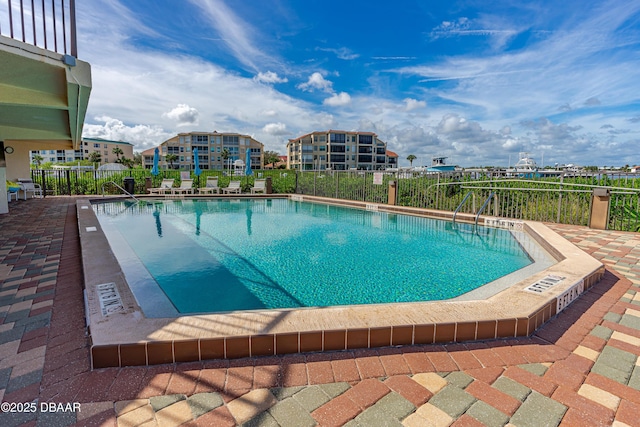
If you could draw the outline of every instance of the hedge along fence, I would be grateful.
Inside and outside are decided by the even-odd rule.
[[[483,213],[490,215],[520,219],[580,225],[588,225],[593,187],[609,187],[611,191],[609,229],[640,232],[640,177],[636,174],[599,175],[570,178],[558,177],[528,180],[516,179],[493,179],[490,174],[473,172],[433,173],[353,171],[313,171],[267,170],[254,171],[253,176],[232,176],[230,171],[204,170],[199,177],[191,176],[198,187],[205,186],[206,176],[219,176],[219,186],[226,187],[231,180],[240,180],[243,191],[249,191],[256,179],[271,177],[273,193],[295,193],[387,204],[389,181],[396,181],[398,190],[397,205],[449,211],[455,211],[467,193],[472,192],[468,202],[460,208],[462,212],[475,213],[493,191],[494,196]],[[135,178],[134,194],[145,194],[148,178],[152,187],[158,187],[164,178],[174,178],[176,187],[179,183],[181,170],[161,170],[157,176],[152,176],[149,169],[132,169],[123,171],[32,170],[32,179],[46,189],[46,194],[57,195],[104,194],[122,194],[121,190],[109,182],[114,182],[122,187],[125,178]],[[374,184],[374,174],[381,174],[381,184]]]
[[[487,199],[492,195],[483,214],[519,219],[588,226],[593,188],[607,186],[611,191],[609,229],[640,232],[640,180],[633,176],[613,178],[607,176],[566,178],[560,177],[530,180],[518,179],[478,179],[483,177],[473,173],[414,173],[410,172],[382,173],[382,185],[373,184],[375,172],[353,171],[343,172],[298,172],[297,193],[377,203],[387,203],[389,182],[396,181],[398,190],[397,205],[449,211],[455,211],[468,193],[471,193],[467,202],[462,206],[460,211],[475,214]]]
[[[152,176],[149,169],[130,169],[122,171],[74,170],[57,170],[32,170],[31,176],[34,182],[40,184],[47,195],[82,195],[123,194],[117,186],[123,187],[125,178],[134,178],[134,194],[146,194],[148,179],[151,187],[158,187],[164,178],[173,178],[176,186],[180,184],[181,170],[161,170],[157,176]],[[243,191],[248,191],[253,186],[255,179],[272,177],[272,188],[274,193],[295,193],[296,177],[295,171],[271,170],[254,171],[254,175],[248,176],[233,175],[228,171],[216,171],[204,170],[198,178],[191,173],[195,186],[201,187],[205,185],[207,176],[219,176],[219,186],[226,187],[231,180],[240,180]]]

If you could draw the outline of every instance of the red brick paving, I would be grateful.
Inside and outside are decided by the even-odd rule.
[[[334,377],[331,362],[329,361],[317,361],[315,362],[308,362],[306,363],[309,382],[313,384],[323,384],[330,383],[334,382]]]
[[[385,371],[383,366],[380,360],[376,357],[371,356],[369,357],[360,357],[356,359],[356,364],[360,373],[360,377],[363,379],[374,378],[385,376]]]
[[[337,427],[343,425],[357,416],[361,412],[361,408],[348,397],[343,394],[335,398],[311,413],[311,416],[317,421],[319,425],[329,427]]]
[[[480,400],[492,406],[509,416],[512,416],[522,403],[519,400],[481,381],[475,381],[465,388],[465,391]]]
[[[505,376],[538,392],[548,397],[551,396],[556,388],[555,384],[517,366],[507,367],[504,373]]]
[[[428,401],[433,395],[430,391],[423,387],[415,381],[404,375],[400,375],[391,377],[385,380],[384,384],[392,390],[396,392],[409,401],[415,406],[419,407]]]
[[[563,385],[575,391],[577,391],[583,383],[586,377],[585,375],[578,371],[573,369],[572,365],[568,364],[563,359],[551,365],[544,375],[544,378],[557,385]]]
[[[434,372],[435,368],[429,360],[424,353],[416,351],[417,352],[406,352],[406,350],[403,354],[404,359],[412,373],[413,374],[424,372]]]
[[[371,406],[384,396],[390,392],[390,388],[385,385],[376,379],[365,379],[348,390],[343,394],[355,403],[359,408],[363,410]]]
[[[616,413],[616,420],[631,426],[639,422],[640,412],[640,404],[639,404],[624,400],[622,400],[618,409]]]
[[[485,427],[485,424],[466,414],[464,414],[456,420],[451,426],[456,427]]]
[[[488,384],[491,384],[502,375],[504,371],[504,367],[493,367],[489,368],[484,368],[468,370],[465,372],[470,375],[474,378],[478,380],[482,381]]]
[[[614,411],[580,395],[568,388],[560,385],[553,393],[552,398],[570,408],[569,411],[575,411],[585,416],[586,419],[593,425],[611,425],[615,415]]]
[[[42,384],[34,384],[4,396],[4,400],[25,401],[39,396],[41,400],[66,401],[114,401],[176,393],[189,395],[206,391],[219,391],[226,402],[254,388],[315,384],[342,380],[354,385],[349,391],[317,409],[312,415],[327,425],[348,421],[392,389],[416,404],[425,401],[428,392],[405,374],[462,370],[477,379],[467,387],[467,391],[509,415],[519,403],[490,386],[502,374],[569,406],[561,425],[610,425],[614,418],[633,426],[640,407],[640,392],[590,371],[594,362],[570,352],[580,345],[600,352],[607,344],[639,355],[637,348],[616,340],[605,340],[588,334],[598,324],[640,338],[638,330],[603,320],[602,316],[608,312],[623,314],[626,308],[637,309],[639,306],[618,301],[632,284],[621,274],[609,268],[600,283],[536,333],[534,337],[479,343],[406,347],[400,349],[360,350],[320,355],[303,355],[161,366],[90,371],[87,357],[88,341],[84,333],[81,275],[74,205],[68,205],[62,256],[48,255],[52,260],[60,259],[55,288],[51,280],[39,285],[36,292],[55,289],[55,296],[45,295],[34,298],[33,303],[54,299],[54,305],[31,310],[31,314],[52,312],[50,326],[23,334],[19,350],[24,351],[47,344]],[[616,413],[576,393],[583,381],[622,398]],[[192,425],[234,425],[234,420],[224,405],[189,424]],[[31,261],[23,255],[29,251],[42,252],[37,245],[30,245],[28,238],[14,240],[16,245],[27,245],[24,249],[14,249],[4,262],[13,259],[14,265],[30,266]],[[551,362],[551,368],[541,377],[519,368],[515,364]],[[116,419],[105,414],[83,421],[97,425],[103,421],[113,426]],[[479,425],[473,418],[463,414],[453,425]],[[35,279],[20,285],[20,289],[29,289],[38,285]],[[556,229],[573,230],[577,227],[555,225]],[[38,272],[55,269],[38,265]],[[36,267],[24,271],[36,275]],[[389,376],[383,384],[377,378]],[[60,244],[53,241],[52,248]],[[63,234],[56,232],[59,240]]]

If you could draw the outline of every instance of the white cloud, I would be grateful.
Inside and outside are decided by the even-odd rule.
[[[174,135],[157,126],[143,125],[139,124],[131,126],[127,125],[120,120],[107,116],[97,116],[93,120],[102,124],[85,124],[83,130],[83,137],[100,138],[116,141],[122,141],[134,144],[136,150],[142,151],[156,146],[161,142]]]
[[[198,118],[199,114],[198,110],[186,104],[179,104],[169,112],[163,113],[163,117],[165,117],[176,121],[178,126],[183,126],[198,125]]]
[[[421,101],[411,98],[406,98],[402,101],[405,103],[405,111],[411,111],[417,109],[426,107],[426,103],[425,101]]]
[[[333,94],[330,98],[326,98],[323,102],[324,105],[333,106],[331,107],[348,105],[351,101],[350,95],[344,92],[340,92],[339,94]]]
[[[301,90],[311,92],[315,90],[321,90],[329,93],[333,92],[332,86],[332,82],[324,78],[320,72],[314,72],[308,79],[307,83],[302,83],[296,86]]]
[[[251,24],[245,21],[221,0],[189,0],[193,5],[201,9],[205,17],[209,18],[211,26],[215,29],[220,36],[222,41],[227,45],[238,61],[254,70],[258,70],[258,64],[270,64],[275,61],[264,53],[264,47],[257,44],[256,41],[262,38]]]
[[[284,78],[279,77],[277,73],[270,71],[268,71],[264,73],[260,72],[254,77],[254,80],[259,82],[266,83],[284,83],[288,82],[288,80],[285,76]]]
[[[320,47],[316,48],[316,50],[321,51],[331,52],[335,54],[339,59],[346,60],[351,60],[356,59],[361,55],[353,53],[350,49],[344,47],[336,49],[334,48],[321,48]]]
[[[264,126],[262,130],[266,133],[272,135],[286,135],[291,133],[287,130],[287,128],[286,124],[278,122],[279,123],[270,123]]]

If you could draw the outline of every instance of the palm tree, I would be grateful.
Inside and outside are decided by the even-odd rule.
[[[114,147],[112,151],[114,155],[115,153],[117,157],[116,163],[120,163],[121,162],[120,157],[120,155],[124,154],[122,149],[118,147]]]
[[[36,168],[39,168],[40,166],[40,165],[44,159],[41,155],[37,154],[36,153],[33,157],[33,160]]]
[[[93,163],[101,163],[101,153],[96,151],[89,154],[88,160]]]
[[[230,153],[228,149],[226,148],[224,148],[221,153],[221,156],[223,160],[224,164],[223,168],[226,168],[226,160],[230,157]]]
[[[126,167],[130,169],[133,168],[134,164],[134,160],[123,157],[121,160],[121,164],[125,165]]]
[[[170,168],[173,169],[174,169],[173,164],[178,158],[178,156],[174,154],[167,154],[165,158],[166,161],[170,163]]]
[[[408,162],[409,160],[410,162],[410,166],[412,166],[412,162],[417,158],[415,155],[411,154],[407,157]]]
[[[278,153],[274,151],[265,151],[264,154],[264,161],[265,165],[267,165],[271,164],[273,169],[276,163],[280,162],[280,157]]]

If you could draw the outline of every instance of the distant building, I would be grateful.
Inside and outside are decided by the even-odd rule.
[[[30,161],[34,164],[34,156],[39,155],[43,158],[42,163],[50,162],[54,164],[61,163],[66,163],[89,159],[92,153],[96,152],[100,154],[100,164],[115,163],[118,157],[113,151],[114,148],[120,148],[123,152],[118,156],[121,158],[133,159],[133,144],[121,141],[115,141],[98,138],[89,138],[83,137],[81,141],[80,149],[76,150],[38,150],[30,152]]]
[[[200,132],[191,132],[187,133],[181,133],[163,142],[159,147],[160,154],[159,167],[163,169],[173,168],[183,170],[190,170],[194,169],[193,149],[198,148],[199,167],[204,170],[220,170],[232,168],[236,161],[240,160],[246,164],[247,160],[246,155],[249,150],[252,169],[262,169],[264,164],[264,145],[250,136],[236,133]],[[145,150],[142,154],[144,167],[150,169],[153,165],[154,149]],[[173,162],[167,161],[167,156],[171,154],[176,155]],[[228,153],[228,158],[224,159],[223,154],[226,149]]]
[[[387,159],[387,163],[389,168],[397,168],[398,166],[398,154],[387,149],[386,153]]]
[[[347,170],[351,169],[368,170],[382,170],[392,167],[397,167],[397,155],[391,152],[391,158],[387,154],[386,143],[380,140],[374,132],[352,132],[332,130],[309,133],[294,139],[290,139],[287,145],[287,153],[288,157],[287,164],[288,168],[302,170]]]

